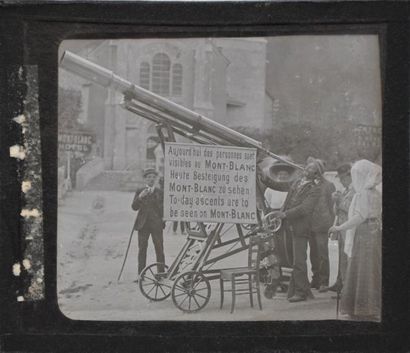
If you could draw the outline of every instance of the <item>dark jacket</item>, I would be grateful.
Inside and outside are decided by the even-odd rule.
[[[132,210],[139,211],[134,225],[134,230],[141,230],[145,226],[149,224],[152,228],[163,229],[164,222],[162,221],[163,215],[163,192],[161,189],[155,188],[153,192],[140,199],[139,194],[146,188],[139,188],[136,192],[132,205]]]
[[[286,214],[284,226],[288,228],[294,236],[310,237],[311,231],[312,215],[320,195],[320,187],[312,181],[300,187],[298,187],[302,179],[300,178],[291,183],[282,182],[278,183],[274,181],[265,179],[264,182],[267,186],[280,191],[288,191],[282,210]]]
[[[312,221],[312,231],[316,233],[327,233],[329,229],[333,224],[335,216],[333,209],[333,204],[332,195],[336,190],[334,184],[323,178],[319,184],[320,190],[320,196],[313,212]]]

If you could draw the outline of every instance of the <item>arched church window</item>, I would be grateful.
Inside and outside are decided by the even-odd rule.
[[[172,65],[172,95],[176,97],[181,96],[182,94],[182,76],[183,72],[182,65],[178,63]]]
[[[140,66],[140,86],[148,90],[150,89],[150,64],[147,62],[142,62]]]
[[[153,92],[163,96],[170,96],[170,70],[171,64],[169,56],[163,53],[159,53],[154,55],[152,63],[152,90]]]

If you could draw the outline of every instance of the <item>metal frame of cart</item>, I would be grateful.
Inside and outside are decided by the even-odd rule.
[[[143,295],[147,298],[153,301],[161,301],[167,299],[170,295],[176,307],[185,312],[195,312],[200,310],[206,306],[209,301],[211,294],[211,287],[209,282],[214,279],[219,279],[219,269],[211,269],[214,264],[224,259],[247,249],[249,245],[247,239],[252,235],[256,234],[257,227],[250,230],[239,224],[234,224],[237,234],[236,238],[223,241],[223,231],[227,224],[225,223],[218,223],[208,226],[201,222],[198,225],[199,230],[189,230],[186,242],[169,268],[163,273],[158,272],[158,263],[154,263],[148,266],[141,272],[139,280],[139,287]],[[225,247],[230,246],[232,247],[222,254],[216,256],[212,256],[212,250]],[[239,247],[233,248],[239,243]]]

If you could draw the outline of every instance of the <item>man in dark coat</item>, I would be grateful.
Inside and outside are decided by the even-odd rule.
[[[335,212],[338,218],[336,226],[345,223],[348,219],[348,212],[355,192],[352,185],[352,180],[350,172],[351,168],[351,164],[343,164],[337,168],[337,175],[341,183],[345,188],[343,192],[335,192],[333,195],[333,200],[335,204]],[[343,282],[345,281],[345,276],[347,268],[348,260],[347,256],[344,250],[346,231],[342,231],[336,234],[339,245],[339,261],[338,276],[335,284],[327,289],[333,291],[340,292],[343,286]]]
[[[163,245],[163,191],[160,189],[154,186],[158,172],[151,168],[144,171],[144,179],[146,186],[137,190],[132,205],[133,210],[138,211],[137,217],[133,228],[138,232],[138,245],[139,249],[138,254],[138,273],[140,274],[146,266],[146,262],[148,243],[149,238],[151,234],[155,250],[157,262],[162,264],[158,266],[158,272],[164,272],[165,259]]]
[[[267,186],[280,191],[289,191],[281,211],[276,213],[276,217],[283,219],[286,231],[292,234],[293,252],[293,268],[291,280],[288,293],[288,298],[289,302],[297,302],[306,300],[309,297],[313,297],[311,292],[307,274],[307,246],[309,237],[311,233],[311,222],[312,214],[320,194],[320,189],[318,186],[317,179],[319,172],[319,167],[316,162],[312,162],[306,165],[302,176],[292,183],[277,183],[267,179],[262,180]]]
[[[332,194],[336,191],[334,184],[330,182],[323,177],[324,169],[324,165],[320,160],[316,160],[319,167],[318,185],[320,189],[320,195],[312,215],[312,233],[309,242],[311,267],[313,276],[310,286],[319,290],[319,292],[324,292],[328,290],[329,282],[329,262],[328,239],[328,230],[333,224],[335,216],[334,214]],[[311,160],[314,161],[313,157]]]

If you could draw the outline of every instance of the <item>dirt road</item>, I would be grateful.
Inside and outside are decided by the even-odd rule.
[[[249,307],[249,296],[238,296],[235,313],[230,314],[230,298],[225,298],[225,309],[219,310],[219,285],[217,281],[211,282],[212,292],[210,301],[202,311],[194,314],[185,314],[175,307],[171,298],[161,302],[151,302],[142,296],[136,283],[137,243],[136,233],[133,239],[125,268],[120,283],[117,279],[123,260],[135,214],[131,209],[133,193],[115,192],[85,191],[87,192],[72,192],[58,207],[58,254],[57,279],[58,301],[63,314],[72,319],[89,320],[241,320],[315,320],[336,318],[336,300],[331,297],[335,294],[314,292],[315,299],[304,302],[291,304],[286,299],[285,294],[279,294],[272,300],[263,299],[263,310]],[[164,244],[167,264],[172,263],[185,241],[186,235],[173,235],[168,223],[164,235]],[[147,264],[155,262],[153,246],[149,244]],[[243,254],[229,260],[231,264],[247,261]]]

